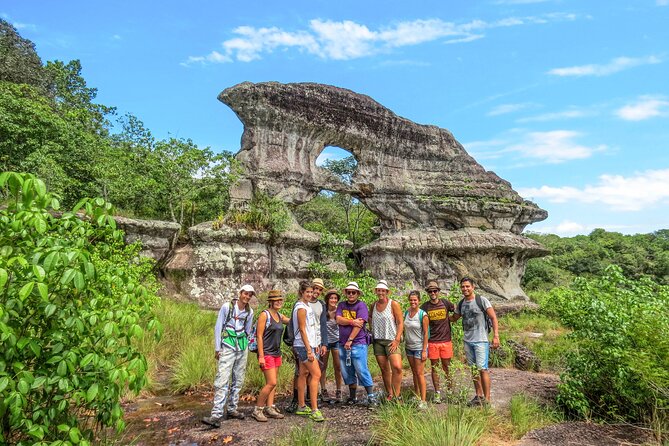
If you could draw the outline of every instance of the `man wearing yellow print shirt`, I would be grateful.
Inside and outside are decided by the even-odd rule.
[[[429,318],[429,327],[430,333],[428,341],[428,357],[431,362],[431,374],[433,386],[435,391],[433,400],[436,404],[441,402],[441,397],[439,377],[437,370],[440,362],[445,373],[449,389],[452,385],[449,373],[449,369],[450,361],[453,355],[453,351],[451,339],[451,326],[449,316],[449,310],[452,314],[455,310],[454,304],[447,299],[440,297],[440,289],[436,281],[430,281],[425,289],[430,299],[422,305],[421,309],[426,312]]]

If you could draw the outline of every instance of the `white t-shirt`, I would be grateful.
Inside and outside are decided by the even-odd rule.
[[[309,344],[312,348],[317,347],[316,338],[316,323],[315,314],[311,307],[300,300],[295,305],[292,316],[293,320],[294,334],[294,340],[293,347],[305,347],[305,344],[302,338],[297,317],[297,313],[299,309],[304,309],[306,312],[306,331]]]

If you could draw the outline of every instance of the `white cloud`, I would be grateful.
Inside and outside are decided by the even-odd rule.
[[[122,36],[118,34],[114,34],[112,37],[113,40],[122,40]]]
[[[650,96],[641,96],[636,103],[626,105],[615,111],[615,113],[619,118],[630,121],[639,121],[660,116],[666,116],[669,111],[669,102],[663,98]]]
[[[660,169],[641,172],[629,177],[625,177],[621,175],[601,175],[597,184],[587,185],[583,188],[579,188],[567,186],[560,187],[542,186],[538,188],[520,189],[519,193],[524,197],[534,199],[544,198],[555,203],[575,202],[586,203],[600,203],[610,206],[613,211],[640,211],[654,206],[669,204],[669,169]]]
[[[497,106],[490,110],[487,114],[489,116],[496,116],[515,112],[529,108],[533,106],[533,104],[527,103],[513,103],[509,104],[502,104]]]
[[[656,64],[663,61],[657,56],[649,56],[639,58],[619,57],[612,60],[607,64],[592,64],[577,66],[549,69],[548,74],[560,76],[607,76],[628,69],[638,66],[652,64]]]
[[[508,161],[518,162],[523,161],[524,163],[516,164],[516,167],[522,167],[529,161],[533,164],[557,164],[569,161],[588,158],[597,152],[607,150],[606,145],[590,146],[577,143],[576,138],[583,136],[581,133],[568,130],[555,130],[544,132],[529,132],[523,133],[518,131],[512,132],[505,138],[500,138],[489,141],[476,141],[465,145],[468,151],[477,159],[496,159],[504,157]]]
[[[595,112],[581,109],[570,109],[558,112],[545,113],[540,115],[527,117],[518,119],[515,121],[519,123],[536,122],[544,122],[557,120],[574,119],[587,117],[594,116]]]
[[[259,59],[265,54],[271,53],[276,50],[294,48],[323,59],[336,60],[346,60],[364,57],[390,51],[395,48],[410,46],[443,39],[443,43],[457,43],[470,42],[484,37],[483,32],[490,29],[504,27],[547,23],[551,21],[575,20],[577,16],[566,14],[550,14],[545,16],[513,17],[493,22],[477,20],[459,24],[438,19],[422,19],[400,22],[377,29],[371,29],[366,25],[347,20],[337,21],[314,19],[309,22],[309,28],[305,30],[287,31],[277,27],[265,28],[257,28],[249,26],[241,26],[233,30],[234,37],[222,42],[222,52],[214,51],[205,56],[191,56],[182,64],[228,62],[236,61],[247,62]]]
[[[669,5],[669,0],[656,0],[656,5],[661,6],[665,6]]]
[[[588,234],[597,228],[601,228],[610,231],[616,231],[634,228],[635,227],[627,225],[605,224],[584,224],[569,220],[564,220],[556,225],[542,225],[528,229],[528,232],[533,232],[547,234],[554,234],[562,236],[573,236],[579,234]]]

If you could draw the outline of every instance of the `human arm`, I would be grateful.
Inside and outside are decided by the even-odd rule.
[[[265,364],[264,353],[264,342],[263,337],[265,330],[267,319],[267,312],[263,311],[259,317],[257,323],[257,328],[256,337],[258,357],[258,362],[261,368],[264,368]]]
[[[424,313],[422,320],[423,343],[421,354],[421,360],[423,361],[427,360],[427,352],[429,336],[429,319],[428,314]]]
[[[290,322],[290,318],[281,314],[279,314],[279,316],[281,321],[284,325],[288,325]]]
[[[327,328],[327,305],[322,301],[318,301],[322,304],[322,309],[320,317],[320,322],[321,344],[319,347],[319,355],[323,356],[326,353],[328,344],[329,344],[329,340]]]
[[[390,353],[395,352],[398,348],[400,344],[404,326],[404,321],[402,315],[401,308],[398,302],[391,300],[391,309],[395,320],[397,331],[395,339],[391,343],[389,347]]]
[[[215,359],[218,360],[220,355],[221,345],[221,334],[224,327],[223,326],[226,319],[230,307],[227,303],[222,305],[219,311],[214,331],[215,355]]]
[[[498,322],[494,308],[492,306],[486,309],[488,316],[492,321],[493,329],[493,335],[492,348],[497,349],[500,345],[498,326]]]
[[[315,357],[309,342],[306,327],[307,310],[304,308],[298,308],[297,315],[298,329],[300,333],[303,344],[304,343],[307,354],[307,358],[310,362],[314,361]]]

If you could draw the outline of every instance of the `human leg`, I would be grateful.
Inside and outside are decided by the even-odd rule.
[[[336,389],[335,398],[341,399],[342,376],[341,369],[341,365],[339,353],[339,348],[335,348],[330,351],[332,351],[332,356]]]
[[[326,387],[327,373],[327,369],[329,361],[329,358],[331,353],[329,349],[325,353],[322,357],[321,355],[322,371],[320,381],[320,386],[323,391],[325,391]]]
[[[424,374],[424,370],[425,362],[421,359],[417,358],[415,359],[416,365],[417,374],[418,382],[418,386],[420,394],[421,401],[426,401],[426,382]]]
[[[390,395],[393,397],[399,397],[401,393],[402,371],[402,359],[401,354],[397,353],[393,353],[388,357],[388,361],[391,369],[391,374],[392,392]]]
[[[245,374],[248,356],[248,350],[244,350],[235,353],[235,357],[231,379],[231,386],[230,395],[227,406],[228,406],[228,416],[232,415],[235,418],[243,418],[243,416],[237,412],[239,397],[244,381]]]
[[[376,360],[380,368],[383,382],[385,391],[388,396],[392,396],[391,368],[387,357],[382,355],[375,355]]]
[[[211,413],[211,417],[219,419],[223,417],[226,402],[228,398],[230,381],[235,359],[235,352],[229,348],[223,348],[220,353],[218,363],[217,374],[214,383],[214,399]]]

